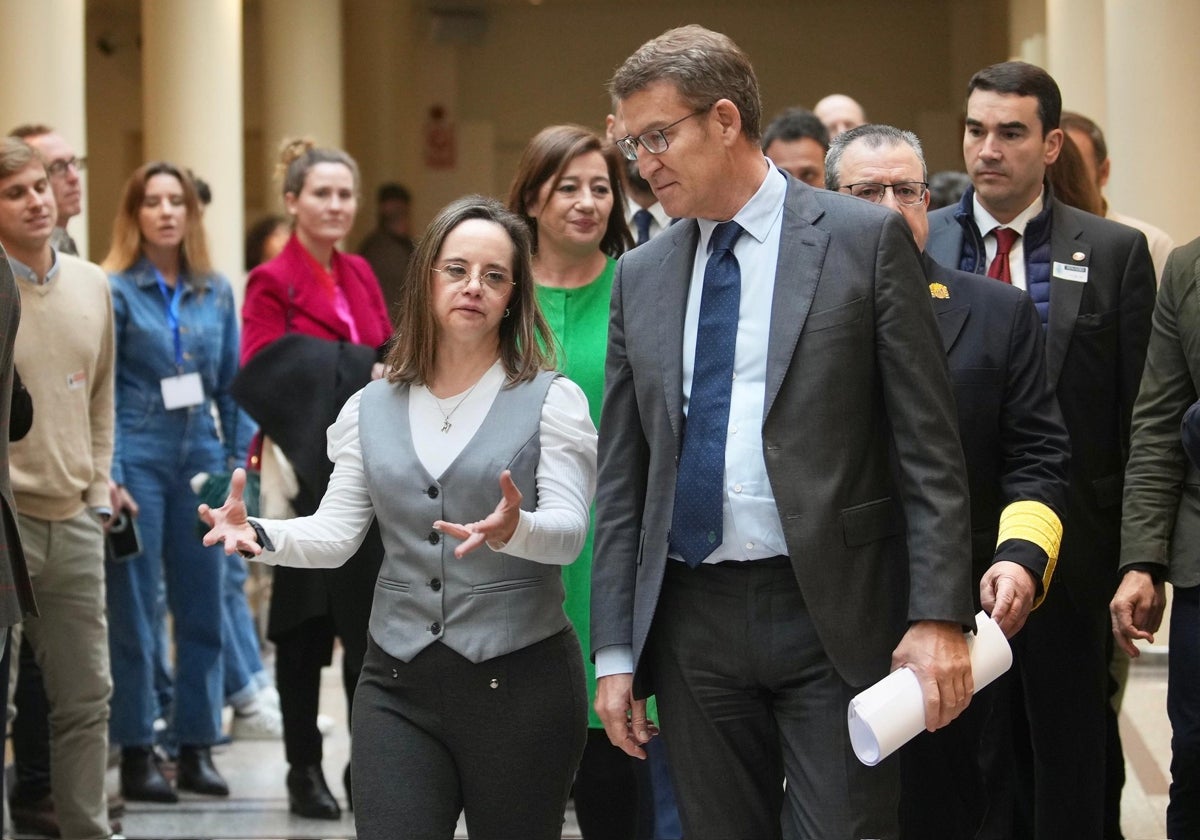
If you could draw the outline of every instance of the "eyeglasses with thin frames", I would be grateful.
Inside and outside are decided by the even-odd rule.
[[[669,147],[669,142],[665,132],[678,125],[688,119],[706,113],[711,107],[696,110],[660,129],[648,131],[635,138],[631,134],[614,142],[626,159],[630,161],[636,161],[638,157],[637,149],[639,144],[648,152],[655,155],[664,153]]]
[[[873,182],[863,182],[840,186],[839,190],[848,192],[855,197],[865,199],[877,204],[883,201],[887,191],[890,188],[897,203],[904,206],[914,206],[923,202],[928,190],[928,183],[921,181],[905,181],[887,184]]]
[[[465,266],[455,263],[451,263],[441,267],[431,267],[441,278],[444,285],[453,288],[460,288],[466,285],[471,279],[477,281],[483,289],[496,294],[502,293],[506,286],[515,286],[516,282],[503,272],[495,269],[490,269],[478,274],[472,274]]]
[[[66,174],[72,168],[78,173],[85,171],[87,167],[87,157],[72,157],[65,159],[58,159],[51,162],[46,166],[46,171],[49,176],[56,177]]]

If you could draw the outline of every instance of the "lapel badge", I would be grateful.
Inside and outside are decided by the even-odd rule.
[[[1083,261],[1085,257],[1085,253],[1081,251],[1077,251],[1072,254],[1072,259],[1078,262]]]
[[[932,298],[939,299],[949,299],[950,295],[947,287],[943,284],[934,282],[929,284],[930,293]]]

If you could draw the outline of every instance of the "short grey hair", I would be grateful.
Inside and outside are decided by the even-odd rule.
[[[846,148],[855,141],[862,140],[872,149],[902,145],[908,145],[915,153],[921,165],[923,181],[928,181],[927,168],[919,138],[912,132],[881,124],[868,124],[845,131],[832,140],[825,162],[826,189],[837,191],[840,186],[840,166],[842,157]]]

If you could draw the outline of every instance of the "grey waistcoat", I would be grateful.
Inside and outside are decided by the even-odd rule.
[[[540,454],[539,433],[543,402],[556,373],[544,371],[532,381],[501,389],[478,431],[441,477],[430,476],[414,452],[409,419],[409,387],[378,380],[366,387],[361,398],[359,428],[366,482],[380,527],[385,555],[376,584],[369,626],[372,639],[391,656],[407,662],[436,640],[476,663],[526,647],[566,628],[560,568],[513,557],[481,546],[460,560],[453,556],[458,540],[443,537],[431,527],[434,520],[462,523],[478,521],[492,512],[500,499],[499,474],[507,468],[523,496],[521,508],[532,511],[537,506],[536,471]]]

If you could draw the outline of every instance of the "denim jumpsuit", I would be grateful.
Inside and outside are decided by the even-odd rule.
[[[228,392],[238,367],[239,345],[236,307],[229,281],[216,274],[194,277],[181,273],[177,308],[178,342],[169,316],[173,294],[159,283],[154,267],[144,258],[128,270],[111,275],[116,340],[116,440],[112,475],[137,501],[143,553],[126,561],[106,563],[113,692],[110,728],[112,742],[126,747],[147,746],[154,742],[154,721],[161,709],[154,691],[156,610],[165,575],[167,603],[173,617],[176,657],[173,734],[182,745],[208,746],[219,741],[224,689],[222,646],[222,605],[225,559],[221,548],[202,546],[196,510],[199,502],[188,481],[197,473],[225,471],[241,463],[255,428]],[[199,372],[205,399],[200,405],[166,410],[161,382],[166,377]]]

